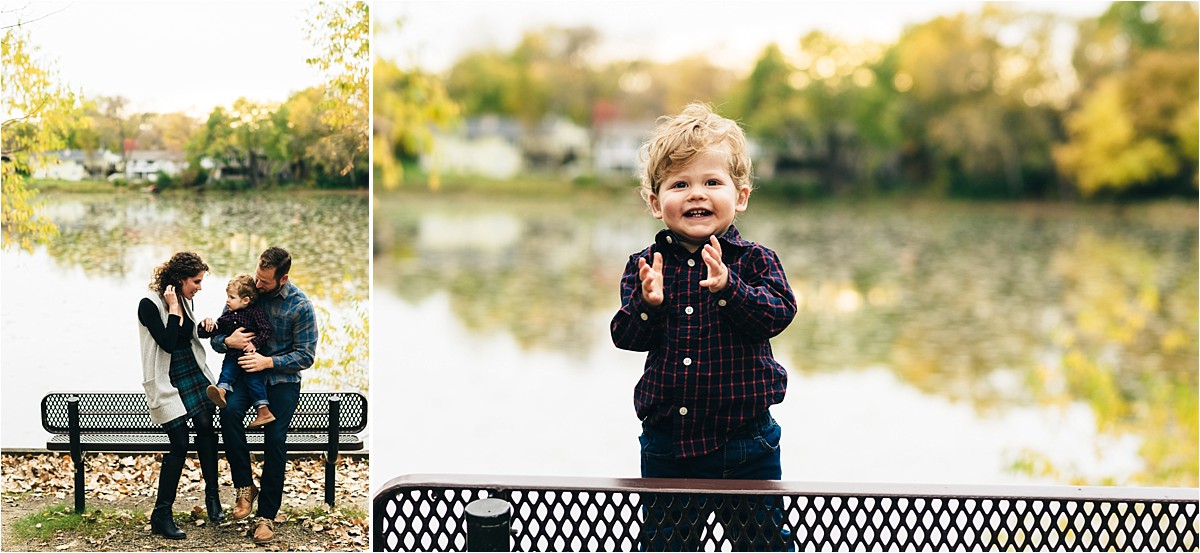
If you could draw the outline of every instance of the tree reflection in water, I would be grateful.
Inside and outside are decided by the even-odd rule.
[[[785,206],[759,199],[738,223],[744,235],[779,252],[801,308],[793,325],[773,341],[774,349],[792,360],[790,370],[806,373],[863,370],[883,366],[917,389],[995,412],[1019,406],[1090,405],[1101,433],[1139,437],[1144,468],[1129,484],[1197,486],[1197,211],[1193,205],[1157,205],[1126,207],[916,202],[890,204]],[[597,331],[617,307],[617,281],[629,254],[644,248],[659,225],[634,200],[518,200],[403,195],[382,197],[376,207],[375,284],[411,302],[448,292],[455,316],[477,332],[504,331],[526,348],[572,352],[612,346],[607,334]],[[1046,452],[1024,451],[1005,460],[1013,470],[1066,482],[1105,484],[1111,481],[1080,476],[1070,466],[1055,466]]]

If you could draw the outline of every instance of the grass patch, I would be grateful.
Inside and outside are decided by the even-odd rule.
[[[350,505],[340,506],[330,510],[328,505],[324,503],[301,509],[288,509],[289,518],[300,519],[319,519],[324,517],[333,516],[340,518],[351,519],[365,519],[368,515],[366,510],[357,505]]]
[[[9,531],[21,539],[50,539],[61,533],[69,533],[73,536],[85,538],[103,536],[111,530],[121,528],[130,528],[140,530],[146,522],[144,514],[120,510],[95,510],[76,513],[71,505],[52,505],[14,521]]]
[[[29,187],[44,192],[100,193],[109,193],[119,191],[129,191],[129,188],[117,186],[113,183],[105,181],[68,181],[52,179],[41,179],[29,181]],[[140,190],[139,186],[133,190]]]

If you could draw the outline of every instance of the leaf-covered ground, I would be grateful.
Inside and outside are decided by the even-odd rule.
[[[275,525],[276,539],[268,545],[255,545],[247,535],[253,531],[253,518],[210,525],[204,511],[203,484],[197,460],[193,457],[186,462],[174,508],[177,523],[187,534],[187,540],[174,541],[150,534],[146,521],[154,503],[161,454],[130,455],[92,454],[85,455],[86,512],[74,519],[74,468],[68,455],[42,454],[1,455],[3,541],[0,548],[6,551],[239,551],[259,549],[266,551],[366,551],[369,546],[369,461],[364,457],[343,457],[338,460],[336,506],[332,511],[324,502],[324,462],[319,458],[302,458],[289,460],[282,508]],[[221,500],[228,512],[232,507],[234,493],[227,463],[220,459]],[[255,471],[261,470],[261,462],[255,462]]]

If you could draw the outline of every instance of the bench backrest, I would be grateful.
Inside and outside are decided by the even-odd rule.
[[[81,433],[162,433],[162,426],[151,422],[144,392],[53,392],[46,395],[41,402],[42,427],[51,434],[65,434],[69,432],[68,398],[79,397],[80,429]],[[302,432],[327,431],[330,425],[329,400],[331,396],[340,396],[339,420],[341,433],[359,433],[367,427],[367,398],[359,392],[338,391],[301,392],[298,405],[292,419],[289,431]],[[255,418],[253,410],[247,410],[246,425]],[[261,428],[247,428],[248,433],[263,432]],[[214,425],[220,429],[220,417],[215,417]]]

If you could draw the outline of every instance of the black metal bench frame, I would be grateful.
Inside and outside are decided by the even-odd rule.
[[[52,392],[43,397],[41,404],[42,427],[52,435],[45,446],[52,451],[69,451],[75,470],[75,511],[85,511],[85,495],[83,455],[85,451],[166,451],[169,442],[161,426],[151,421],[143,392]],[[367,427],[367,398],[359,392],[341,391],[301,392],[299,403],[290,425],[286,446],[288,451],[323,452],[325,457],[325,502],[333,507],[336,487],[336,462],[340,451],[361,451],[365,445],[359,434]],[[263,428],[246,428],[247,443],[251,451],[264,451]],[[219,416],[213,420],[218,434],[218,450],[224,449]],[[253,411],[248,411],[244,422],[248,424],[254,417]]]
[[[644,547],[647,508],[676,509],[675,522],[693,516],[699,550],[737,550],[737,542],[723,525],[739,520],[751,532],[761,533],[767,526],[754,521],[746,497],[782,498],[783,523],[792,533],[795,550],[1023,550],[1196,550],[1200,545],[1200,491],[1195,488],[1144,488],[1069,486],[986,486],[935,484],[886,484],[675,479],[623,479],[489,475],[406,475],[389,480],[374,496],[372,542],[374,551],[635,551]],[[507,503],[508,510],[487,508],[486,520],[470,507],[486,497]]]

